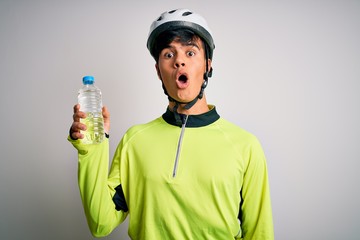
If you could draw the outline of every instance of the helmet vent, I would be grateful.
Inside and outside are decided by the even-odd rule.
[[[171,14],[174,13],[176,10],[172,10],[167,13]]]
[[[161,15],[157,20],[157,21],[161,21],[163,18]]]
[[[185,12],[181,15],[183,16],[187,16],[192,14],[192,12]]]

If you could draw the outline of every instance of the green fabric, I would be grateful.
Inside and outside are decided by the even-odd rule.
[[[195,128],[185,128],[176,177],[172,177],[175,159],[181,128],[168,124],[161,117],[149,123],[135,126],[129,129],[119,144],[114,156],[109,176],[108,172],[108,139],[98,145],[83,145],[78,141],[70,140],[79,152],[79,186],[86,215],[91,232],[95,236],[104,236],[108,234],[130,214],[129,234],[132,239],[192,239],[196,240],[207,239],[236,239],[269,240],[274,239],[270,197],[266,162],[260,143],[254,136],[222,118],[207,126]],[[117,211],[111,197],[115,194],[115,188],[121,183],[129,210],[128,213]],[[238,219],[239,207],[241,205],[241,225]]]

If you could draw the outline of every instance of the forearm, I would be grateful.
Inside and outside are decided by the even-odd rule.
[[[258,199],[253,199],[252,202],[245,200],[242,206],[242,229],[244,233],[243,240],[273,240],[274,238],[272,213],[270,196],[269,191],[268,193],[268,187],[263,187],[267,189],[261,189],[265,192],[259,196],[258,195]]]
[[[97,237],[108,235],[113,229],[125,219],[126,215],[123,211],[116,211],[112,197],[115,193],[113,187],[109,186],[108,177],[109,150],[108,143],[108,138],[104,142],[98,145],[87,146],[83,145],[77,145],[73,143],[78,150],[78,155],[79,159],[78,166],[78,182],[82,201],[88,224],[92,234]]]

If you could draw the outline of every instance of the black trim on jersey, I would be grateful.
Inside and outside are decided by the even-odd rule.
[[[190,128],[201,127],[206,126],[211,124],[218,120],[220,117],[217,112],[215,107],[214,107],[205,113],[197,115],[189,115],[187,120],[186,127],[192,127]],[[162,118],[168,123],[175,126],[180,126],[181,128],[181,124],[177,121],[174,114],[168,107],[166,111],[162,116]],[[179,114],[180,116],[184,116],[183,114]]]
[[[242,198],[243,200],[242,191],[241,189],[240,194],[240,200],[241,198],[239,205],[239,209],[238,218],[241,223],[242,217],[242,208],[243,202]]]
[[[113,197],[113,201],[115,204],[115,209],[118,211],[123,210],[121,211],[127,212],[128,210],[128,206],[127,206],[123,191],[121,184],[115,188],[116,192],[114,196]]]

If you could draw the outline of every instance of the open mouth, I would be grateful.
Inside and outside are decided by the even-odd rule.
[[[186,83],[188,79],[186,75],[183,74],[179,76],[178,79],[180,82],[185,83]]]
[[[187,88],[189,85],[189,83],[188,78],[186,74],[179,74],[177,79],[176,83],[178,87],[178,88],[183,89]]]

